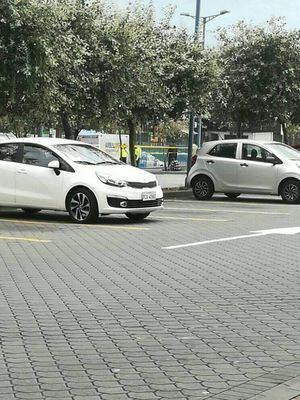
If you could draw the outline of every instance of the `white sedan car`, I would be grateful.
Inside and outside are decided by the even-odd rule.
[[[280,195],[285,202],[292,203],[296,203],[300,202],[300,153],[296,150],[284,144],[277,142],[264,142],[239,139],[241,140],[227,140],[206,142],[198,152],[196,161],[189,173],[188,178],[188,183],[192,188],[195,197],[200,200],[206,200],[212,197],[214,192],[221,192],[226,194],[230,198],[237,198],[241,193],[254,194],[261,194]]]
[[[67,210],[72,220],[78,223],[90,223],[95,221],[100,214],[125,214],[130,220],[137,221],[142,220],[148,216],[150,212],[161,209],[163,205],[163,194],[155,176],[147,172],[125,164],[112,157],[106,153],[90,145],[81,142],[62,139],[40,138],[32,138],[28,139],[16,139],[0,143],[0,206],[5,206],[21,208],[27,213],[35,213],[42,209],[55,210]]]

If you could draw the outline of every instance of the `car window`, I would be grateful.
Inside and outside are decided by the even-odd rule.
[[[209,154],[216,157],[233,158],[237,157],[236,156],[237,143],[222,143],[217,145],[207,154]]]
[[[274,154],[273,154],[262,147],[260,146],[247,143],[247,144],[244,143],[242,147],[242,159],[247,160],[249,160],[261,162],[266,162],[273,163],[275,158]]]
[[[54,160],[58,160],[59,161],[58,159],[51,151],[41,147],[37,146],[24,144],[23,157],[23,163],[26,164],[33,165],[41,167],[48,167],[49,162],[50,162]]]
[[[5,144],[1,144],[0,147],[0,160],[3,161],[18,162],[18,153],[19,145],[16,143],[7,143]]]

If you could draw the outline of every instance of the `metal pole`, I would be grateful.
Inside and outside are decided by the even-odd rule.
[[[205,17],[203,17],[203,23],[202,38],[202,46],[204,50],[205,47],[205,42],[206,30],[206,26],[207,18]]]
[[[195,23],[195,33],[197,34],[199,30],[200,22],[200,14],[201,4],[201,0],[197,0],[196,8]]]
[[[198,138],[199,138],[198,143],[198,147],[202,147],[204,139],[203,137],[202,124],[202,118],[200,115],[199,119],[199,123]],[[203,22],[202,39],[202,45],[203,49],[205,48],[205,44],[206,28],[207,17],[203,17]]]
[[[194,140],[194,115],[191,111],[190,115],[189,130],[188,150],[187,165],[187,176],[189,172],[191,167],[192,151],[193,144]],[[196,5],[195,26],[195,37],[198,33],[200,24],[200,18],[201,0],[196,0]]]

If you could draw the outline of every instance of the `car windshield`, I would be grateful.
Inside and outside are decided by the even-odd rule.
[[[294,149],[289,146],[279,143],[277,144],[273,143],[268,145],[268,146],[278,157],[282,157],[292,160],[300,161],[300,152]]]
[[[89,165],[112,164],[121,164],[121,162],[104,152],[92,146],[79,144],[61,144],[53,146],[58,150],[74,162]]]

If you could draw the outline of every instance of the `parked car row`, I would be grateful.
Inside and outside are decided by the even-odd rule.
[[[192,188],[195,197],[200,200],[206,200],[211,198],[215,192],[221,192],[226,194],[230,198],[237,198],[241,193],[254,194],[261,194],[280,195],[285,202],[290,203],[298,203],[300,200],[300,152],[287,145],[277,142],[265,142],[239,139],[241,140],[212,141],[204,143],[203,147],[198,151],[196,160],[189,173],[188,178],[188,182]]]

